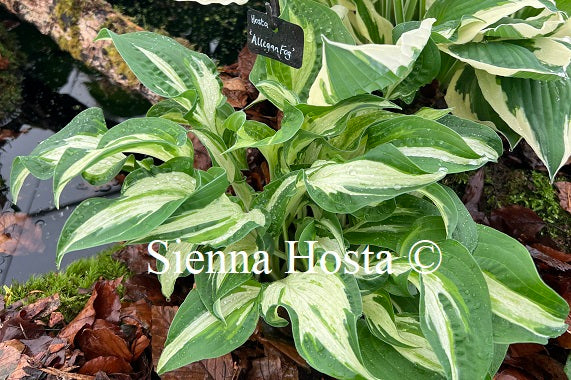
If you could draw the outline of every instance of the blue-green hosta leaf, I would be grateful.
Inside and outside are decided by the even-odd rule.
[[[262,94],[278,107],[286,101],[293,105],[292,98],[296,97],[303,103],[307,102],[310,87],[314,82],[321,64],[322,44],[321,36],[323,35],[332,40],[344,43],[353,43],[353,39],[336,13],[327,7],[312,0],[281,0],[281,12],[280,18],[301,26],[304,31],[304,47],[302,67],[298,70],[277,61],[262,56],[258,56],[250,76],[252,83],[257,86],[261,81],[273,81],[281,84],[280,86],[270,83],[264,83],[261,87]],[[286,89],[281,89],[282,85]]]
[[[367,368],[376,378],[386,380],[392,380],[396,378],[405,379],[413,379],[440,380],[445,378],[438,373],[428,370],[420,364],[420,360],[410,360],[410,356],[408,357],[398,352],[396,348],[382,341],[373,335],[367,327],[364,321],[359,320],[357,326],[358,334],[363,360]],[[420,349],[408,349],[400,348],[400,350],[413,350],[420,351]]]
[[[571,78],[555,81],[537,81],[528,79],[496,77],[480,70],[476,70],[479,85],[485,98],[505,122],[517,133],[523,137],[546,166],[552,180],[571,155],[571,102],[567,101],[571,96]]]
[[[568,328],[565,322],[569,309],[567,303],[541,280],[533,262],[527,250],[518,242],[507,235],[485,226],[478,226],[479,240],[477,247],[473,254],[483,273],[489,290],[494,316],[494,339],[496,343],[508,344],[516,342],[533,342],[545,345],[549,338],[558,336]]]
[[[199,360],[218,357],[230,352],[244,343],[252,334],[258,322],[258,298],[261,288],[260,284],[254,281],[249,281],[226,295],[221,301],[221,312],[224,317],[225,322],[221,321],[208,311],[201,301],[198,291],[192,290],[180,307],[170,327],[165,345],[157,366],[157,372],[161,374]]]
[[[471,130],[468,134],[462,127],[453,129],[437,121],[427,120],[415,115],[397,117],[374,124],[368,130],[367,147],[372,148],[383,144],[390,143],[422,169],[428,171],[436,171],[443,167],[450,173],[461,172],[478,168],[489,161],[495,161],[502,152],[501,140],[488,131],[488,127],[484,125],[470,124]]]
[[[536,39],[529,49],[521,45],[503,41],[471,42],[461,45],[439,46],[442,50],[453,57],[470,65],[476,69],[483,70],[491,74],[506,77],[528,78],[542,80],[553,80],[567,77],[565,71],[571,57],[571,51],[562,44],[550,39]]]
[[[150,32],[138,32],[119,35],[107,29],[102,29],[95,40],[112,40],[117,50],[138,79],[149,89],[159,95],[168,98],[175,98],[189,90],[195,90],[198,96],[196,107],[193,118],[204,126],[214,130],[216,109],[223,101],[221,90],[221,85],[215,65],[206,55],[187,49],[171,38]],[[187,109],[191,109],[193,105],[183,99],[178,98]]]
[[[191,159],[178,158],[170,161],[150,172],[143,169],[139,169],[131,173],[127,178],[122,189],[121,196],[115,199],[99,198],[93,198],[83,201],[73,212],[65,224],[58,242],[56,260],[58,265],[65,254],[71,251],[93,247],[108,243],[139,238],[150,232],[154,228],[159,225],[173,213],[195,189],[196,181],[189,173],[193,172]],[[137,177],[136,181],[129,180],[131,176]]]
[[[26,178],[30,174],[40,179],[48,179],[52,177],[57,164],[66,150],[70,148],[85,149],[95,149],[97,146],[102,135],[107,132],[104,116],[102,110],[98,108],[89,108],[76,116],[61,130],[40,143],[28,156],[19,156],[14,159],[10,176],[11,191],[15,204],[17,201],[19,192]]]
[[[294,338],[297,350],[311,366],[324,373],[339,379],[352,379],[358,376],[371,379],[375,377],[364,366],[361,360],[357,339],[356,322],[361,313],[361,302],[358,288],[354,278],[337,274],[326,273],[320,266],[316,266],[313,273],[307,272],[295,272],[282,280],[271,283],[263,292],[261,302],[261,312],[267,323],[276,326],[284,326],[288,322],[277,315],[277,309],[280,305],[287,310],[291,320]]]
[[[249,212],[244,212],[239,204],[232,202],[225,194],[201,208],[186,208],[182,207],[157,226],[147,233],[138,235],[134,243],[144,243],[156,240],[173,240],[180,238],[187,242],[217,247],[223,247],[238,241],[245,237],[251,231],[259,227],[264,227],[266,223],[266,217],[260,209],[253,209]]]
[[[205,265],[200,273],[194,276],[197,290],[205,307],[218,318],[223,321],[224,317],[220,300],[227,294],[250,279],[252,276],[248,270],[248,257],[257,251],[256,237],[250,234],[243,239],[226,247],[223,251],[224,257],[217,254],[210,269],[212,273],[208,273],[209,268]]]
[[[445,98],[448,105],[453,108],[452,112],[457,116],[462,118],[479,122],[488,125],[493,129],[502,134],[508,141],[512,150],[517,145],[521,138],[515,131],[511,129],[486,100],[481,90],[473,68],[469,66],[464,66],[455,73],[449,85]]]
[[[398,195],[415,190],[431,183],[436,182],[445,176],[447,170],[441,169],[434,172],[427,172],[418,167],[391,144],[380,145],[369,151],[363,156],[354,160],[344,163],[321,162],[306,173],[305,182],[309,194],[314,201],[327,211],[338,213],[351,213],[363,207],[396,197]]]
[[[467,2],[463,0],[436,0],[428,10],[425,17],[436,17],[435,30],[440,36],[443,42],[458,44],[463,44],[474,40],[480,33],[483,29],[497,22],[503,18],[509,16],[526,7],[530,7],[542,10],[546,10],[552,13],[557,13],[558,11],[553,1],[549,0],[482,0],[475,2]]]
[[[423,332],[439,359],[448,379],[484,378],[490,366],[493,352],[492,335],[492,314],[489,296],[485,279],[471,254],[460,244],[453,240],[437,242],[442,253],[442,262],[434,273],[420,275],[421,311],[421,327]]]
[[[427,43],[430,36],[433,19],[426,19],[420,24],[419,28],[403,33],[395,45],[361,45],[357,46],[330,40],[324,36],[323,57],[323,63],[319,74],[311,88],[308,104],[323,105],[333,104],[359,94],[369,93],[395,85],[402,81],[411,71],[416,60]]]
[[[128,120],[109,130],[101,136],[95,149],[73,148],[68,148],[58,161],[54,171],[53,189],[56,207],[59,203],[59,196],[66,185],[75,177],[85,171],[94,175],[93,167],[102,166],[112,170],[110,175],[109,170],[103,171],[102,178],[107,179],[118,173],[122,166],[121,161],[117,162],[117,155],[123,152],[139,153],[155,157],[165,161],[175,157],[193,157],[193,149],[185,128],[169,120],[158,118],[137,118]]]

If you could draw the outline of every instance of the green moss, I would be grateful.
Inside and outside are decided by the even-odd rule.
[[[15,283],[9,287],[5,286],[0,292],[4,295],[7,305],[22,299],[26,299],[26,304],[34,302],[38,299],[58,293],[61,300],[59,311],[63,313],[66,321],[71,321],[83,308],[90,295],[77,293],[79,289],[88,289],[100,278],[113,279],[123,276],[129,276],[130,272],[125,265],[111,257],[112,253],[118,250],[120,246],[115,246],[94,257],[80,259],[72,263],[62,272],[54,272],[32,277],[23,284]]]

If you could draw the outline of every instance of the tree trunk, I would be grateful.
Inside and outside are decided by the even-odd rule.
[[[125,16],[113,10],[112,6],[103,0],[0,0],[1,4],[21,19],[35,25],[41,33],[48,35],[55,40],[61,49],[70,53],[75,59],[79,60],[108,77],[110,81],[127,89],[138,92],[153,103],[157,101],[159,97],[143,87],[131,72],[114,47],[109,42],[92,42],[101,28],[108,28],[118,33],[138,31],[143,29]]]

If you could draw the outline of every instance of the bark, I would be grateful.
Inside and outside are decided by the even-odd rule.
[[[103,0],[0,0],[1,4],[21,19],[35,25],[42,34],[49,35],[59,46],[63,50],[67,51],[75,58],[108,77],[110,81],[125,88],[140,93],[151,102],[155,102],[160,98],[141,85],[131,72],[111,43],[106,41],[92,42],[101,28],[106,27],[118,33],[123,33],[143,30],[127,17],[114,10],[111,5]]]

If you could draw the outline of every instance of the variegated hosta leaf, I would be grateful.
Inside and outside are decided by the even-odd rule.
[[[565,301],[542,281],[528,252],[521,244],[507,235],[485,226],[478,226],[479,240],[477,247],[473,254],[483,273],[489,290],[494,316],[494,342],[504,344],[510,344],[516,342],[530,342],[545,344],[549,338],[557,337],[567,329],[565,321],[569,311],[569,307]]]
[[[66,150],[70,148],[83,149],[87,149],[91,150],[96,148],[102,135],[107,132],[104,116],[102,110],[98,108],[89,108],[76,116],[61,130],[40,143],[28,156],[19,156],[14,159],[10,176],[10,185],[14,203],[18,201],[18,195],[23,184],[28,175],[31,174],[40,179],[48,179],[52,177],[57,164]]]
[[[412,103],[420,87],[430,83],[434,80],[440,71],[441,61],[441,56],[437,46],[432,40],[428,40],[422,51],[415,62],[411,71],[400,83],[392,86],[389,90],[388,99],[395,99],[400,98],[408,104]],[[396,40],[405,32],[418,27],[419,22],[409,22],[397,25],[393,30],[393,39]]]
[[[529,48],[524,45],[502,41],[471,42],[460,45],[440,46],[442,51],[470,65],[476,69],[483,70],[491,74],[506,77],[528,78],[542,80],[553,80],[567,77],[565,70],[571,58],[571,50],[564,45],[547,38],[530,40]]]
[[[308,104],[323,105],[334,104],[344,99],[360,94],[368,93],[394,86],[403,80],[411,71],[416,60],[422,51],[430,36],[433,19],[423,20],[418,28],[402,34],[400,38],[395,45],[361,45],[357,46],[330,40],[324,36],[323,57],[323,63],[319,74],[311,88]]]
[[[564,23],[564,19],[560,13],[554,13],[546,9],[536,16],[525,19],[510,17],[504,17],[493,24],[481,30],[480,34],[490,37],[496,37],[506,39],[527,39],[545,35],[551,33],[560,27]]]
[[[161,224],[147,233],[139,235],[133,243],[144,243],[156,240],[174,240],[179,238],[191,243],[201,244],[216,247],[223,247],[240,240],[255,228],[264,227],[266,223],[266,217],[260,209],[253,209],[249,212],[244,212],[238,203],[232,202],[225,194],[205,206],[200,208],[184,207],[184,205]]]
[[[318,264],[312,272],[295,272],[282,280],[271,283],[262,293],[261,312],[267,323],[276,326],[284,326],[288,322],[277,315],[277,309],[280,305],[287,310],[291,320],[296,347],[301,356],[314,368],[330,376],[341,379],[352,379],[358,376],[371,379],[375,378],[364,366],[361,360],[356,329],[356,321],[361,313],[361,302],[358,288],[354,278],[337,274],[326,273]]]
[[[224,316],[222,311],[221,298],[233,290],[247,281],[252,277],[248,270],[249,266],[248,260],[249,256],[253,255],[257,250],[256,238],[251,233],[243,239],[226,247],[223,251],[224,256],[216,255],[210,268],[206,265],[202,266],[202,271],[194,277],[197,290],[203,303],[208,310],[221,320],[224,321]]]
[[[279,83],[279,87],[266,82],[261,88],[262,94],[278,107],[286,101],[295,106],[291,99],[294,95],[303,103],[307,102],[309,90],[317,75],[318,69],[321,65],[322,47],[322,35],[335,41],[346,43],[353,43],[353,39],[336,13],[326,6],[311,0],[281,0],[281,18],[301,26],[304,31],[304,47],[302,67],[298,70],[277,61],[262,56],[258,56],[250,76],[252,83],[257,86],[261,81],[273,81]],[[287,91],[280,89],[282,85]]]
[[[431,371],[420,365],[420,360],[413,360],[398,352],[396,348],[382,341],[373,335],[367,327],[364,321],[359,320],[357,324],[358,334],[363,360],[369,370],[376,378],[386,380],[392,380],[396,378],[403,379],[412,379],[441,380],[445,378],[438,373]],[[416,350],[400,348],[401,351],[406,350]],[[419,349],[415,349],[422,355]]]
[[[436,206],[439,210],[445,224],[448,238],[453,239],[459,242],[471,252],[476,248],[478,240],[477,226],[466,208],[455,192],[451,189],[443,185],[437,184],[432,184],[417,191],[429,198]]]
[[[168,246],[166,247],[162,244],[159,245],[159,253],[168,261],[169,265],[168,270],[164,270],[164,264],[158,259],[156,263],[157,267],[157,271],[162,272],[157,275],[161,286],[161,291],[164,296],[168,298],[172,295],[176,280],[180,277],[184,277],[190,273],[184,268],[181,274],[175,269],[177,265],[185,266],[184,257],[190,252],[194,251],[198,248],[197,244],[182,242],[168,242]]]
[[[433,17],[437,19],[435,30],[441,37],[442,42],[458,44],[463,44],[471,41],[480,34],[482,30],[504,18],[509,16],[527,7],[530,7],[553,14],[559,13],[554,2],[550,0],[483,0],[471,2],[467,2],[463,0],[436,0],[432,5],[427,12],[426,17]]]
[[[439,215],[438,209],[431,203],[423,199],[408,194],[404,194],[395,198],[396,203],[396,207],[392,213],[381,221],[377,220],[369,220],[359,214],[362,210],[364,214],[370,207],[363,208],[353,214],[362,220],[344,230],[344,236],[351,244],[360,245],[371,245],[396,250],[399,241],[403,239],[410,231],[411,227],[415,221],[424,216],[435,216]],[[365,215],[370,215],[376,211],[371,211]]]
[[[485,98],[500,116],[513,130],[524,138],[547,167],[551,179],[553,180],[557,172],[571,156],[571,102],[567,101],[571,96],[571,79],[544,82],[527,79],[496,77],[480,70],[476,70],[479,85]]]
[[[464,66],[456,71],[449,84],[445,98],[448,105],[453,108],[452,111],[455,115],[462,118],[476,121],[488,125],[495,130],[502,134],[508,141],[512,150],[517,145],[521,138],[515,131],[511,129],[486,100],[481,90],[473,68],[469,66]]]
[[[446,172],[445,168],[432,172],[423,171],[391,144],[380,145],[369,151],[363,156],[345,163],[320,162],[313,168],[306,173],[305,181],[308,193],[317,204],[328,211],[338,213],[351,213],[363,207],[396,197],[401,194],[412,191],[439,180],[445,176]]]
[[[333,8],[339,16],[356,41],[361,44],[373,43],[376,44],[391,43],[392,39],[391,33],[393,26],[390,21],[380,15],[375,6],[375,1],[367,0],[336,0],[328,1],[320,0],[324,3]]]
[[[489,295],[484,278],[475,260],[463,246],[454,240],[437,242],[442,253],[441,265],[433,273],[420,275],[421,311],[420,319],[422,331],[439,359],[448,379],[456,380],[469,378],[480,379],[484,378],[488,372],[491,363],[493,351],[492,334],[492,315]]]
[[[171,38],[154,33],[146,32],[138,32],[119,35],[107,29],[102,29],[95,40],[112,40],[117,50],[138,79],[150,90],[161,96],[169,98],[177,98],[188,109],[192,109],[192,104],[179,96],[189,90],[195,90],[198,97],[196,108],[193,114],[193,119],[211,130],[215,130],[215,116],[217,107],[223,103],[223,97],[221,91],[221,85],[215,65],[206,55],[187,49]]]
[[[56,260],[58,266],[65,254],[71,251],[93,247],[108,243],[139,238],[147,234],[171,215],[195,189],[196,181],[192,175],[193,171],[192,160],[188,158],[176,158],[151,171],[141,168],[128,175],[123,186],[120,197],[112,199],[102,198],[92,198],[84,201],[74,210],[65,224],[58,242]]]
[[[268,223],[267,232],[273,236],[277,236],[282,233],[282,228],[287,218],[297,210],[299,203],[306,194],[305,187],[303,183],[302,177],[299,171],[294,171],[282,177],[272,181],[264,187],[263,191],[257,195],[251,207],[267,210],[268,214]]]
[[[390,345],[403,356],[416,365],[421,366],[431,371],[443,374],[443,369],[430,345],[423,335],[421,330],[419,321],[410,316],[397,316],[395,315],[389,294],[383,291],[378,291],[369,295],[363,296],[363,311],[367,325],[372,334],[385,343]]]
[[[221,311],[225,322],[221,321],[208,311],[202,302],[197,290],[192,290],[180,307],[170,327],[164,349],[160,357],[157,367],[157,372],[161,374],[203,359],[218,357],[228,353],[242,345],[252,334],[258,322],[259,317],[258,308],[258,298],[261,288],[260,284],[254,281],[249,281],[225,295],[221,301]]]
[[[111,129],[101,136],[95,149],[75,148],[68,148],[58,161],[54,171],[53,189],[56,207],[59,203],[59,196],[66,185],[75,177],[86,171],[94,175],[93,168],[101,165],[115,170],[103,171],[103,177],[109,180],[110,174],[116,175],[122,167],[122,162],[117,162],[117,154],[124,152],[138,153],[155,157],[165,161],[175,157],[193,157],[193,147],[187,136],[187,130],[179,125],[166,119],[156,118],[137,118],[128,120]]]
[[[383,144],[390,143],[422,169],[428,171],[436,171],[443,168],[452,173],[476,169],[489,161],[495,161],[502,152],[501,140],[491,132],[487,126],[460,120],[453,120],[457,123],[450,123],[453,129],[437,121],[427,120],[417,116],[412,115],[398,117],[382,121],[369,127],[367,145],[369,149]],[[471,127],[465,129],[464,125]]]

